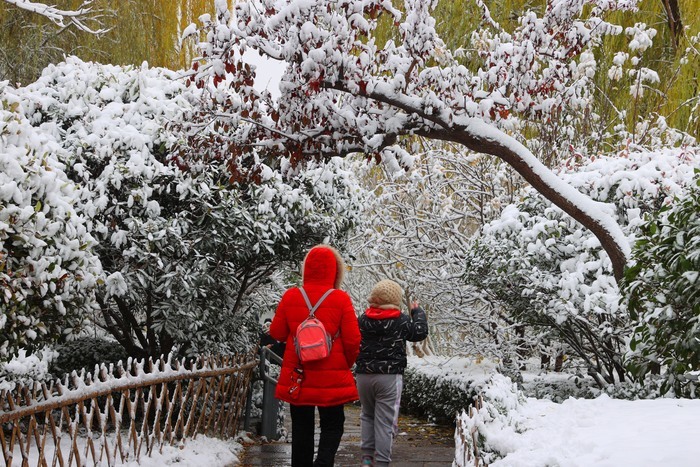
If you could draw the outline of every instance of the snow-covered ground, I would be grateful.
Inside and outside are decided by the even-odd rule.
[[[117,457],[117,466],[132,467],[160,467],[166,465],[175,465],[183,467],[196,467],[200,466],[217,467],[226,467],[240,465],[239,456],[243,449],[243,445],[232,440],[222,440],[201,435],[198,435],[196,439],[189,439],[182,445],[165,445],[160,453],[156,448],[151,456],[141,455],[139,462],[134,461],[120,462]],[[54,447],[49,436],[46,448],[46,457],[50,464],[54,453]],[[29,465],[39,465],[38,449],[31,449],[29,459]],[[61,442],[61,449],[66,459],[70,449],[69,440],[67,436]],[[78,438],[76,443],[81,453],[86,453],[86,438]],[[16,447],[14,453],[15,458],[21,465],[21,457]],[[108,466],[108,461],[104,458],[100,466]],[[92,462],[92,457],[87,457],[88,462]],[[109,440],[112,445],[113,440]],[[97,449],[99,453],[99,443]],[[83,461],[87,460],[83,456]]]
[[[429,357],[425,359],[411,358],[409,365],[420,371],[434,376],[475,382],[479,386],[486,384],[486,401],[498,399],[496,405],[509,408],[505,417],[494,417],[486,411],[481,413],[476,424],[488,450],[498,454],[501,458],[490,463],[490,467],[542,467],[547,466],[570,467],[609,466],[660,467],[700,467],[700,400],[662,398],[653,400],[626,400],[614,399],[604,394],[594,399],[569,398],[561,403],[524,396],[521,392],[512,393],[512,383],[504,378],[492,383],[488,383],[495,371],[495,365],[490,362],[476,363],[473,359]],[[524,378],[526,382],[535,379],[530,375]],[[562,374],[551,376],[561,381]],[[545,380],[547,375],[541,375],[536,379]]]
[[[130,467],[160,467],[164,465],[192,466],[225,467],[239,465],[239,460],[238,456],[244,447],[240,444],[232,441],[227,441],[201,436],[194,440],[188,440],[184,449],[180,449],[176,446],[168,446],[164,448],[162,454],[155,453],[150,457],[141,458],[139,463],[134,461],[122,465]]]
[[[506,456],[492,463],[491,467],[580,466],[633,466],[637,467],[650,466],[696,467],[700,465],[700,400],[676,399],[638,400],[633,401],[612,399],[605,394],[595,399],[569,399],[560,404],[545,400],[527,398],[513,416],[517,423],[504,429],[500,427],[485,427],[488,443]]]

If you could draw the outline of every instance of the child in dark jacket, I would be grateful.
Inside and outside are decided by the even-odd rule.
[[[407,363],[406,352],[406,341],[417,342],[426,338],[428,334],[426,313],[419,307],[417,301],[411,304],[410,317],[400,311],[403,294],[401,287],[395,282],[390,280],[382,280],[375,285],[369,299],[370,306],[358,320],[362,337],[360,351],[356,364],[356,379],[361,405],[362,465],[382,467],[390,465],[393,439],[397,435],[399,409],[402,387],[402,376]]]

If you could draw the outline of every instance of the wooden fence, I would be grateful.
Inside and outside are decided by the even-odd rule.
[[[487,464],[483,463],[479,452],[478,433],[477,427],[475,420],[478,412],[483,406],[483,400],[482,396],[478,396],[474,402],[473,405],[469,406],[468,412],[464,412],[457,419],[455,433],[455,441],[456,445],[454,465],[458,467],[467,467],[471,465],[475,467],[487,467]]]
[[[202,357],[194,361],[167,359],[140,361],[129,360],[123,365],[97,368],[94,373],[74,373],[63,381],[18,388],[0,392],[0,445],[6,466],[57,466],[113,465],[151,455],[154,450],[162,452],[163,446],[178,444],[182,447],[188,438],[195,438],[199,434],[225,438],[235,436],[251,378],[257,363],[253,354],[237,356]]]

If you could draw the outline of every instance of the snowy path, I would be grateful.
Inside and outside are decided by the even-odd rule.
[[[399,435],[395,441],[393,454],[392,465],[404,467],[434,467],[451,465],[454,455],[453,429],[450,427],[436,426],[403,414],[399,418]],[[248,446],[241,457],[243,467],[283,467],[291,465],[291,444],[284,442],[276,442],[262,445],[256,444]],[[360,465],[360,410],[358,406],[352,405],[346,405],[345,412],[346,418],[344,435],[334,464],[339,467]]]

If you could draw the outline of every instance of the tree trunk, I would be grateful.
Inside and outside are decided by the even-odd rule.
[[[680,8],[677,0],[662,0],[672,38],[673,48],[677,48],[683,32],[683,24],[682,24]]]

